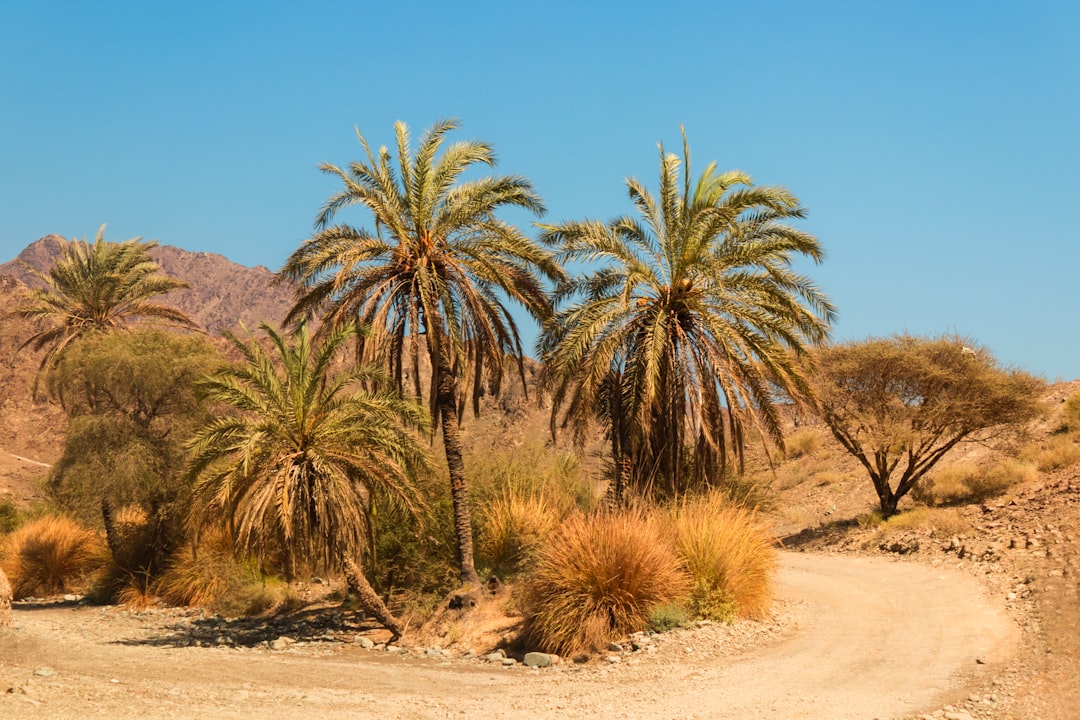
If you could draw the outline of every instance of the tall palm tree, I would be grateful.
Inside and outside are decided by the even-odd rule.
[[[356,332],[353,325],[343,325],[315,343],[302,322],[290,337],[284,337],[268,325],[261,325],[273,349],[270,353],[251,337],[246,340],[228,336],[243,362],[208,377],[201,386],[207,399],[228,410],[197,431],[190,445],[189,475],[194,481],[194,512],[223,517],[233,532],[236,548],[264,558],[280,547],[320,562],[340,564],[365,608],[398,637],[404,629],[367,582],[358,560],[373,547],[371,512],[372,493],[378,492],[414,513],[420,505],[412,482],[417,473],[428,469],[429,461],[420,441],[406,428],[426,426],[427,416],[423,407],[392,392],[366,392],[361,385],[381,379],[381,373],[366,365],[335,377],[331,372],[337,351]]]
[[[463,182],[462,175],[475,165],[495,166],[494,150],[483,142],[457,142],[444,146],[446,135],[459,126],[455,120],[440,121],[424,133],[414,154],[406,124],[395,124],[397,160],[385,146],[373,153],[364,137],[356,131],[367,158],[344,169],[325,163],[320,168],[341,181],[343,188],[329,198],[316,219],[317,233],[291,255],[281,273],[299,283],[298,300],[288,320],[317,315],[328,328],[358,321],[373,328],[371,336],[358,343],[358,360],[385,360],[398,392],[405,392],[407,376],[411,376],[411,393],[421,399],[420,355],[426,352],[432,373],[428,396],[435,425],[441,427],[449,473],[462,582],[477,582],[467,488],[458,428],[464,396],[471,395],[474,414],[486,386],[497,391],[507,355],[516,359],[518,372],[524,384],[523,353],[517,326],[507,306],[508,298],[543,319],[551,309],[542,282],[562,277],[549,252],[495,214],[501,208],[516,207],[541,215],[544,207],[527,179],[517,176],[485,177]],[[372,231],[331,223],[339,211],[352,206],[366,207],[375,219]]]
[[[150,320],[188,328],[197,328],[197,324],[185,314],[175,309],[150,302],[151,297],[189,286],[181,280],[159,273],[160,267],[148,255],[149,250],[157,246],[156,242],[142,242],[138,237],[122,242],[106,242],[103,237],[105,226],[101,225],[93,244],[78,240],[63,243],[61,255],[47,274],[26,266],[32,274],[44,283],[44,287],[32,290],[26,301],[13,312],[17,315],[42,322],[45,326],[26,340],[19,349],[31,346],[36,350],[47,348],[34,381],[33,391],[36,396],[42,373],[55,365],[61,355],[70,344],[88,332],[121,328],[139,320]]]
[[[738,460],[741,469],[746,428],[752,426],[782,447],[781,422],[775,403],[780,392],[799,400],[810,392],[797,358],[826,337],[835,308],[811,281],[790,267],[796,255],[820,261],[823,253],[816,238],[786,223],[806,214],[796,198],[784,188],[755,186],[750,177],[740,171],[720,172],[712,162],[696,180],[690,175],[689,146],[683,134],[684,161],[660,147],[660,188],[656,197],[635,179],[627,179],[629,195],[641,218],[625,216],[608,223],[586,220],[543,226],[542,240],[557,248],[559,262],[588,262],[589,269],[561,284],[555,295],[559,308],[547,324],[539,344],[553,398],[552,424],[572,427],[579,438],[598,415],[607,428],[615,468],[613,488],[618,497],[627,481],[646,489],[658,482],[677,493],[689,483],[707,483],[725,473],[730,457]]]

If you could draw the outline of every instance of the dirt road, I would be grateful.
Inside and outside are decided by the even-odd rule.
[[[955,571],[881,559],[784,554],[777,580],[778,601],[790,629],[733,656],[709,647],[708,628],[663,639],[659,652],[633,654],[617,664],[600,663],[543,670],[504,669],[479,661],[397,657],[348,645],[307,646],[278,654],[267,650],[170,646],[154,642],[162,633],[162,622],[104,620],[100,608],[72,607],[15,611],[15,632],[0,641],[0,694],[0,718],[297,718],[621,718],[803,718],[829,720],[903,717],[941,707],[993,672],[1014,652],[1020,635],[1014,624],[970,577]]]

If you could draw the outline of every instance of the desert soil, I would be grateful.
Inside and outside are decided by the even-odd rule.
[[[732,626],[706,625],[654,637],[652,650],[605,654],[584,665],[569,663],[546,669],[530,669],[461,656],[460,650],[436,657],[420,648],[400,654],[364,649],[345,634],[292,644],[282,652],[264,646],[204,647],[190,642],[191,618],[178,611],[135,612],[67,603],[16,606],[14,630],[0,641],[0,718],[291,718],[299,714],[329,718],[549,718],[803,718],[828,720],[906,717],[936,711],[983,685],[1011,659],[1019,646],[1020,632],[1015,622],[974,577],[958,570],[884,558],[783,553],[777,579],[777,612],[767,623],[742,622]]]

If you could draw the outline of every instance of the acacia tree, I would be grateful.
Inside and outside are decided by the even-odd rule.
[[[1044,382],[1020,370],[1000,368],[987,350],[955,336],[927,338],[901,334],[892,337],[840,344],[822,349],[817,355],[815,386],[820,414],[834,436],[867,470],[878,496],[881,512],[887,517],[896,513],[898,502],[958,443],[985,439],[995,433],[1007,431],[1034,418],[1038,411],[1038,394]]]
[[[261,325],[273,349],[270,353],[251,338],[246,341],[229,336],[243,362],[215,373],[201,384],[205,397],[224,411],[197,431],[190,445],[189,477],[194,481],[194,503],[200,522],[207,517],[222,517],[232,532],[236,548],[264,560],[277,549],[303,553],[309,560],[342,566],[349,585],[366,609],[398,637],[404,626],[387,608],[369,584],[361,568],[361,559],[373,545],[371,506],[376,491],[414,514],[420,506],[412,479],[429,468],[428,457],[409,427],[425,428],[428,419],[422,407],[390,391],[366,392],[362,385],[383,380],[385,376],[367,364],[335,377],[331,370],[339,349],[357,331],[349,324],[325,334],[321,342],[314,342],[302,322],[290,337],[283,336],[268,325]]]
[[[45,489],[60,508],[86,522],[103,516],[110,548],[116,548],[116,533],[112,523],[112,509],[132,505],[142,508],[151,522],[151,552],[143,574],[149,577],[162,568],[166,557],[182,536],[191,490],[183,478],[185,439],[205,417],[205,407],[195,390],[196,381],[222,364],[219,354],[202,334],[175,334],[153,329],[139,328],[123,333],[93,332],[75,341],[47,375],[49,395],[61,403],[69,417],[62,454],[51,470]]]
[[[47,348],[34,381],[33,391],[36,396],[42,373],[54,366],[65,349],[74,341],[90,332],[116,329],[130,326],[135,321],[150,320],[180,327],[197,328],[196,323],[180,311],[149,301],[155,296],[189,286],[181,280],[159,273],[160,268],[147,254],[157,243],[134,238],[123,242],[106,242],[103,237],[105,226],[101,225],[93,244],[77,240],[64,243],[60,256],[47,274],[26,267],[45,287],[33,289],[25,302],[15,309],[14,314],[39,321],[45,325],[25,341],[19,349],[31,346],[36,350]]]
[[[424,134],[414,154],[405,123],[395,124],[397,160],[385,146],[374,154],[362,134],[356,132],[367,158],[343,169],[326,163],[320,169],[341,181],[343,188],[328,200],[315,220],[318,232],[291,255],[281,273],[299,284],[298,300],[288,317],[290,321],[316,314],[330,328],[359,321],[372,332],[358,343],[357,359],[386,362],[396,389],[424,398],[420,369],[421,352],[430,360],[431,385],[427,392],[435,428],[441,428],[449,474],[461,581],[479,582],[473,559],[473,540],[465,471],[458,429],[464,397],[471,395],[474,414],[485,386],[499,388],[507,355],[513,358],[524,385],[523,351],[517,327],[505,300],[515,301],[541,320],[551,311],[542,281],[561,278],[561,270],[546,250],[495,214],[500,208],[517,207],[539,215],[545,209],[527,179],[517,176],[486,177],[462,182],[461,176],[475,165],[495,166],[494,150],[483,142],[457,142],[444,147],[445,136],[458,127],[456,120],[438,122]],[[373,231],[331,224],[339,211],[352,206],[367,208],[374,218]]]
[[[706,484],[723,475],[730,457],[741,463],[747,425],[782,447],[781,421],[775,403],[778,392],[799,400],[807,395],[808,385],[798,359],[813,345],[826,338],[834,310],[828,299],[808,278],[794,271],[790,263],[800,255],[819,262],[823,253],[817,238],[787,223],[806,214],[796,198],[784,188],[755,186],[750,177],[740,171],[720,172],[713,162],[696,179],[691,175],[689,147],[683,135],[684,158],[660,150],[659,194],[654,195],[635,179],[627,179],[628,193],[640,217],[625,216],[606,223],[589,220],[544,226],[543,240],[557,248],[560,263],[587,262],[588,269],[559,285],[556,296],[559,309],[545,326],[540,348],[553,398],[552,423],[573,427],[579,439],[598,416],[607,429],[615,468],[613,490],[617,499],[625,483],[679,493],[691,484]]]

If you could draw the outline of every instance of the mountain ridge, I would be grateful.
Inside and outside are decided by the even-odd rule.
[[[294,284],[279,280],[277,275],[261,264],[251,267],[236,263],[217,253],[190,251],[171,245],[158,245],[148,252],[163,272],[186,282],[191,287],[162,295],[160,302],[187,314],[209,333],[238,330],[241,324],[252,329],[264,321],[279,326],[294,302]],[[45,274],[60,255],[68,239],[56,234],[49,234],[31,243],[13,259],[0,265],[0,276],[12,277],[30,288],[41,287],[42,283],[27,267]]]

